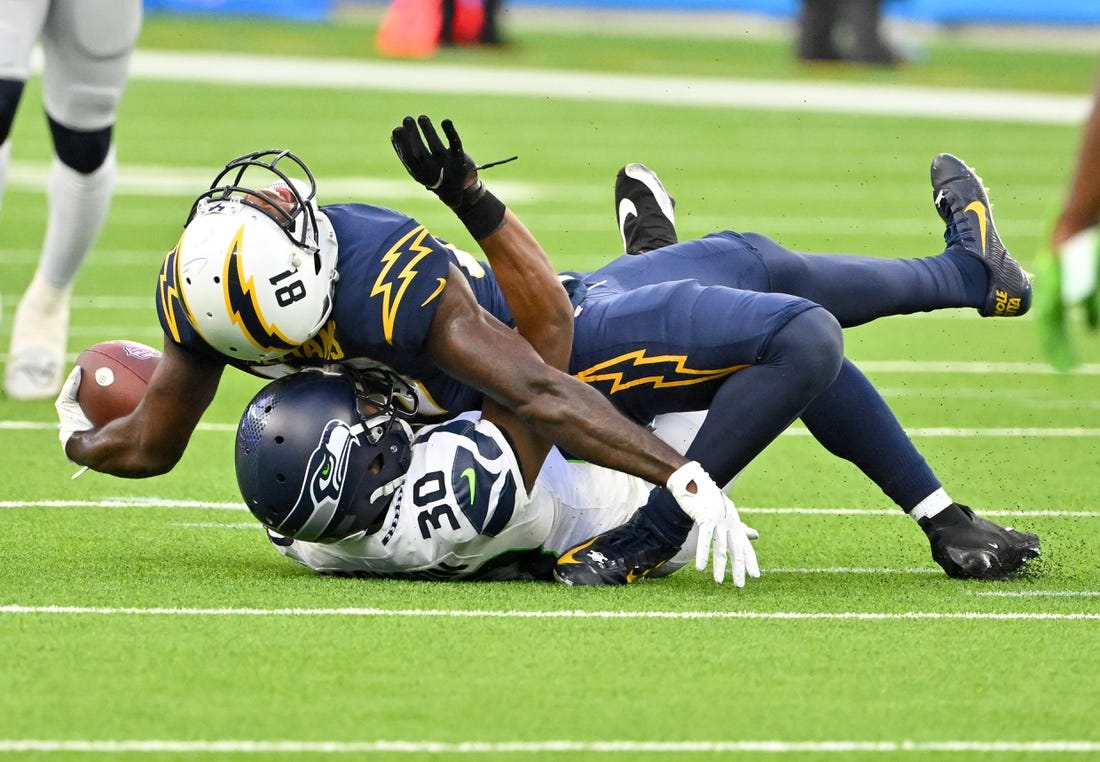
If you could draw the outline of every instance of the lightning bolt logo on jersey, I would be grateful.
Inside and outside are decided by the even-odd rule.
[[[638,386],[650,386],[655,389],[704,383],[725,377],[745,367],[744,363],[724,368],[710,369],[694,369],[687,366],[688,358],[684,355],[661,355],[649,356],[644,348],[623,354],[580,371],[574,375],[582,381],[595,385],[610,383],[607,394],[613,395],[618,392]]]

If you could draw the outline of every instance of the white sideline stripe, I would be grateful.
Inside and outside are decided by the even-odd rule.
[[[187,528],[214,529],[253,530],[259,530],[263,527],[256,521],[252,522],[229,522],[225,523],[217,522],[171,522],[172,526]]]
[[[1088,740],[1003,741],[947,740],[943,741],[859,741],[853,740],[807,741],[759,740],[637,741],[622,740],[588,741],[566,740],[485,742],[475,741],[451,742],[388,740],[366,741],[288,741],[222,740],[84,740],[0,739],[0,752],[185,753],[305,753],[328,754],[368,753],[463,754],[501,754],[563,752],[574,753],[830,753],[963,752],[986,753],[1083,753],[1100,751],[1100,742]]]
[[[243,503],[229,502],[176,500],[152,497],[113,497],[100,500],[46,500],[24,501],[16,500],[0,501],[0,509],[45,508],[175,508],[243,511],[247,509]],[[767,515],[877,516],[909,518],[897,508],[873,509],[789,507],[756,507],[741,505],[738,510],[746,514]],[[982,510],[981,515],[988,516],[1026,518],[1100,518],[1100,511],[1048,509],[1030,510]]]
[[[1088,96],[1028,92],[851,83],[674,76],[661,77],[588,71],[567,72],[529,68],[501,68],[417,62],[385,62],[237,54],[217,54],[139,50],[133,55],[130,77],[136,79],[279,87],[301,87],[358,90],[510,96],[543,99],[551,97],[608,102],[707,107],[720,107],[830,113],[847,113],[953,119],[1075,125],[1082,123],[1092,102]]]
[[[1007,438],[1033,437],[1054,438],[1089,438],[1100,437],[1100,428],[1076,427],[1024,428],[967,428],[945,427],[914,427],[906,430],[909,436],[935,438],[979,438],[984,437]],[[55,431],[58,427],[57,423],[37,421],[0,421],[0,430],[46,430]],[[200,423],[195,431],[208,432],[235,432],[238,424],[220,423]],[[783,432],[781,436],[811,437],[810,431],[800,425],[795,425]]]
[[[159,616],[239,616],[312,617],[335,616],[375,617],[509,619],[660,619],[683,620],[714,619],[801,620],[850,620],[873,621],[910,620],[1068,620],[1100,620],[1100,613],[1086,612],[797,612],[719,611],[610,611],[560,610],[556,611],[407,609],[360,608],[356,607],[307,609],[287,608],[276,609],[244,608],[93,607],[0,605],[0,614],[136,615]]]

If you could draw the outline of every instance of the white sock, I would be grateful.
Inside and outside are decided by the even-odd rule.
[[[938,514],[954,503],[943,487],[935,491],[918,503],[912,510],[910,514],[914,520],[918,520],[932,517]]]
[[[106,218],[115,182],[117,167],[113,146],[102,166],[87,175],[79,173],[55,158],[51,166],[47,184],[48,204],[49,210],[46,234],[36,276],[58,289],[63,289],[71,284],[100,231]]]

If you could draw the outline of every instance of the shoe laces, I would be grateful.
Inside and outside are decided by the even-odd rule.
[[[957,220],[963,213],[957,213],[953,205],[950,201],[945,190],[941,189],[934,202],[942,217],[946,217],[946,225],[944,236],[946,246],[950,247],[957,244],[968,245],[974,245],[979,243],[975,238],[972,231],[961,230]]]

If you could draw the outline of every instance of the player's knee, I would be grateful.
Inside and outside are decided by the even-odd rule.
[[[814,307],[795,316],[775,335],[769,345],[769,351],[774,361],[796,369],[804,375],[808,384],[824,389],[834,380],[841,367],[844,355],[842,330],[835,317],[824,308]]]
[[[17,80],[0,80],[0,145],[7,140],[24,87],[25,82]]]
[[[52,118],[48,118],[56,155],[62,163],[79,173],[88,174],[102,166],[110,150],[112,135],[112,127],[89,131],[75,130],[62,125]]]

